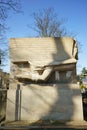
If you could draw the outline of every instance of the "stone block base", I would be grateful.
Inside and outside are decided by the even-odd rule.
[[[33,122],[37,121],[41,119],[46,120],[55,120],[68,121],[83,120],[83,115],[82,102],[82,98],[79,87],[77,84],[61,84],[37,85],[33,84],[27,85],[20,84],[22,85],[16,85],[12,84],[13,87],[8,90],[7,99],[7,105],[6,120],[9,121],[21,120],[26,121]]]

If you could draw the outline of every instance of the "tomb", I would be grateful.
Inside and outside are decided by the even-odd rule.
[[[10,57],[11,65],[10,80],[10,84],[8,92],[7,111],[7,116],[6,116],[8,121],[21,120],[32,122],[34,122],[41,119],[44,120],[60,120],[64,121],[73,120],[83,120],[82,105],[82,99],[79,87],[76,80],[76,66],[78,58],[78,49],[76,41],[72,38],[68,37],[56,38],[47,37],[45,38],[11,38],[10,41]],[[9,115],[10,112],[10,117]]]

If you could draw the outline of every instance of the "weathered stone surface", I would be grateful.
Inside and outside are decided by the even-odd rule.
[[[72,59],[72,61],[73,63],[73,59],[78,59],[76,58],[77,52],[76,42],[73,39],[68,37],[63,37],[65,38],[14,38],[10,39],[10,47],[11,61],[15,62],[24,61],[29,61],[29,63],[37,67],[38,66],[46,66],[51,64],[55,64],[56,61],[58,65],[59,64],[63,61],[67,60],[68,59]],[[74,62],[76,62],[75,60]]]
[[[8,92],[7,99],[7,110],[6,117],[7,121],[22,120],[32,122],[34,122],[41,119],[48,120],[46,119],[53,120],[60,120],[64,121],[71,120],[83,120],[83,117],[82,102],[80,90],[78,85],[72,83],[76,80],[75,78],[76,74],[77,50],[77,46],[75,41],[71,38],[63,37],[65,38],[14,38],[10,40],[10,46],[11,68],[11,72],[10,77],[12,78]],[[71,82],[71,84],[68,83]]]
[[[13,84],[14,88],[13,89],[9,89],[8,92],[8,96],[7,113],[7,120],[13,121],[19,119],[19,116],[21,120],[26,120],[30,122],[32,122],[36,121],[40,119],[59,120],[65,121],[70,120],[83,120],[83,116],[82,103],[81,94],[79,88],[79,86],[75,84],[61,84],[37,85],[34,84],[28,85],[23,86],[22,83],[20,87],[21,94],[17,95],[17,90],[18,88],[15,89],[15,87]],[[19,104],[19,107],[21,107],[21,109],[18,111],[17,104]],[[21,100],[19,102],[15,99],[19,99],[20,96]],[[18,112],[17,114],[17,110]]]
[[[37,81],[40,80],[44,81],[48,80],[52,72],[53,73],[55,71],[55,67],[58,66],[61,68],[61,64],[63,66],[64,64],[64,70],[63,68],[60,70],[65,71],[66,71],[68,65],[68,70],[72,71],[73,72],[76,67],[75,66],[75,65],[77,61],[77,55],[78,51],[77,50],[77,46],[76,42],[72,38],[64,37],[62,38],[14,38],[10,39],[10,48],[11,66],[11,74],[12,72],[11,78],[12,76],[12,75],[18,79],[22,78],[22,79],[24,78]],[[71,67],[72,64],[74,64],[74,67]],[[59,71],[59,69],[56,70]],[[72,73],[71,76],[72,78]],[[75,77],[75,74],[74,75]]]

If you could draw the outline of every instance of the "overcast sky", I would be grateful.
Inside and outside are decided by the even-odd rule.
[[[60,20],[60,18],[62,18],[66,19],[66,21],[65,26],[68,32],[72,32],[78,35],[76,36],[78,40],[82,45],[81,53],[79,54],[79,58],[77,66],[77,72],[80,73],[80,72],[83,67],[87,67],[86,54],[87,56],[87,44],[86,46],[87,38],[87,0],[21,0],[21,2],[23,13],[21,14],[17,14],[13,13],[12,15],[11,11],[7,20],[7,24],[10,28],[10,29],[7,34],[7,37],[8,39],[13,37],[17,38],[18,37],[27,37],[36,36],[36,33],[34,31],[27,27],[27,25],[32,26],[33,26],[33,22],[32,13],[42,9],[47,9],[45,8],[53,7],[55,12],[58,14]],[[7,71],[9,70],[7,65],[4,70]]]

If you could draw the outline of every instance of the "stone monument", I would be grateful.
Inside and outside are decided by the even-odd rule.
[[[57,38],[45,37],[47,38],[11,38],[10,41],[10,55],[11,67],[10,80],[10,84],[8,92],[7,113],[7,119],[8,121],[21,120],[26,120],[30,122],[34,122],[41,119],[44,120],[62,120],[67,122],[69,120],[83,120],[82,105],[82,101],[80,92],[79,87],[76,82],[76,65],[78,57],[78,50],[76,42],[74,39],[69,37]],[[9,115],[10,112],[10,117]]]

